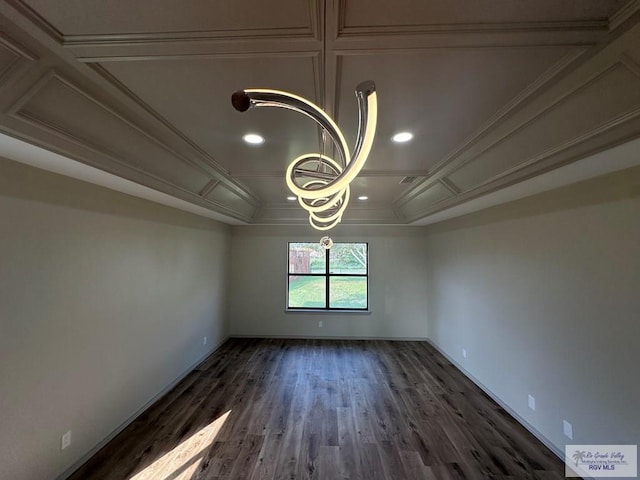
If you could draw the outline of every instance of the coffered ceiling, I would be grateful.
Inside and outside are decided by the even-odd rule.
[[[376,82],[379,105],[378,129],[372,153],[361,175],[352,184],[352,200],[342,223],[373,224],[419,224],[434,215],[575,162],[640,136],[640,0],[454,0],[445,2],[433,0],[307,0],[237,0],[233,2],[162,0],[139,2],[120,0],[5,0],[0,3],[0,132],[180,199],[236,224],[306,224],[305,211],[289,200],[283,174],[289,162],[302,153],[319,151],[320,133],[312,121],[282,109],[259,109],[240,114],[231,107],[230,94],[238,89],[254,87],[288,90],[322,105],[337,121],[352,146],[357,128],[357,108],[353,91],[358,82],[370,79]],[[392,135],[398,131],[411,131],[415,138],[404,145],[391,142]],[[250,146],[241,137],[250,132],[264,136],[264,145]]]

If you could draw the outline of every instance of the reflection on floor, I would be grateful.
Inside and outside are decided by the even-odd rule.
[[[72,480],[122,480],[303,479],[489,479],[547,480],[564,478],[563,463],[426,342],[259,339],[231,339],[71,476]]]

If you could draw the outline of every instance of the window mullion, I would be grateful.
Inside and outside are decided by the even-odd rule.
[[[306,310],[321,309],[326,311],[337,310],[364,310],[369,308],[369,278],[370,268],[368,254],[368,244],[356,245],[360,252],[349,252],[341,243],[333,246],[345,249],[337,253],[335,259],[332,251],[322,249],[310,242],[302,242],[294,245],[290,241],[288,250],[287,309],[298,310]],[[359,268],[349,254],[352,253],[356,260],[362,256],[355,255],[364,250],[366,254],[364,273],[351,273],[351,269]],[[319,278],[324,278],[325,284],[325,303],[323,308],[318,298],[321,294]],[[336,283],[337,292],[336,305],[332,304],[332,284]],[[325,254],[325,270],[320,270],[321,251]],[[337,259],[338,273],[332,274],[333,261]]]
[[[325,308],[328,309],[330,308],[330,301],[329,297],[330,293],[330,266],[329,264],[330,260],[330,256],[328,248],[325,252],[326,257],[325,258],[325,269],[326,267],[325,274]]]

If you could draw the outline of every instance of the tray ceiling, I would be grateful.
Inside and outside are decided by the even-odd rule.
[[[287,90],[317,102],[332,114],[353,145],[357,118],[353,89],[361,80],[375,80],[379,99],[379,120],[375,145],[364,171],[352,185],[352,200],[343,223],[370,224],[421,224],[432,215],[514,185],[640,136],[640,2],[616,0],[473,1],[459,0],[448,2],[414,0],[354,2],[335,0],[295,0],[222,2],[163,0],[145,3],[116,0],[5,0],[0,2],[3,30],[0,40],[0,132],[212,211],[233,223],[307,223],[304,213],[288,196],[283,175],[290,160],[305,152],[319,152],[319,131],[311,121],[281,109],[263,109],[240,114],[230,106],[230,93],[241,88],[257,87]],[[242,141],[242,135],[252,132],[266,137],[263,146],[249,146]],[[394,144],[390,138],[398,131],[411,131],[415,138],[407,144]],[[415,177],[411,183],[400,183],[406,176]]]

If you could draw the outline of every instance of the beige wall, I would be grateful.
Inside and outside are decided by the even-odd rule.
[[[361,227],[342,226],[331,233],[334,240],[370,242],[370,314],[315,314],[285,313],[287,241],[317,241],[320,235],[308,227],[231,227],[94,186],[0,159],[0,413],[0,463],[3,475],[13,479],[53,478],[66,470],[229,335],[429,339],[560,451],[568,440],[562,436],[562,418],[574,423],[574,443],[638,443],[640,386],[633,368],[640,363],[640,254],[640,168],[624,171],[425,228]],[[73,444],[61,453],[60,435],[72,429]],[[536,397],[537,411],[527,409],[527,393]]]
[[[308,226],[271,227],[249,226],[233,228],[232,247],[232,267],[230,297],[230,324],[233,335],[376,338],[427,338],[424,268],[424,227],[362,227],[340,226],[330,232],[334,241],[356,241],[369,242],[370,277],[369,282],[369,294],[370,314],[306,313],[285,313],[287,266],[287,243],[291,241],[318,242],[322,234]],[[323,328],[318,327],[318,320],[323,320]]]
[[[640,383],[637,371],[640,358],[640,168],[635,168],[539,195],[430,227],[426,233],[429,335],[435,344],[562,452],[566,443],[585,444],[638,444],[640,428]],[[574,441],[563,436],[562,419],[573,423]],[[536,398],[536,412],[527,408],[527,394]],[[467,359],[462,356],[462,348],[467,349]]]
[[[0,477],[13,480],[51,479],[62,473],[226,338],[226,279],[228,271],[229,228],[215,222],[0,158]],[[72,446],[60,452],[60,436],[72,429]]]

